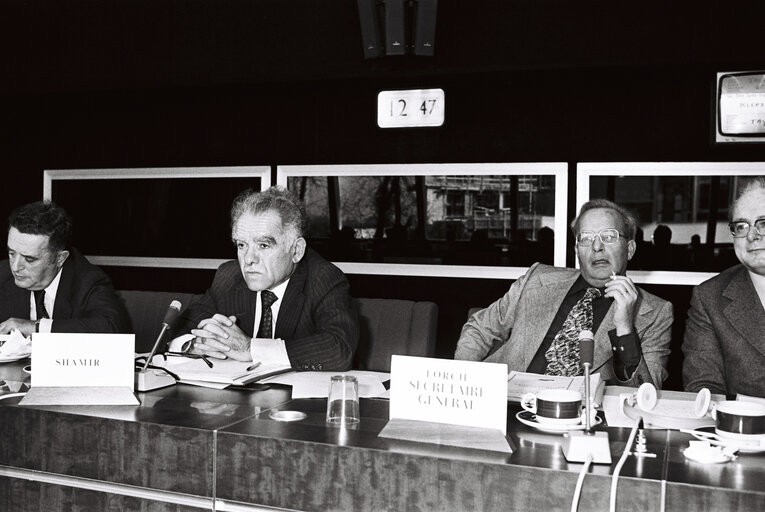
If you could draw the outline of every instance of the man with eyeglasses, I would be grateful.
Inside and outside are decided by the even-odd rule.
[[[699,285],[693,290],[682,349],[684,353],[683,378],[685,390],[694,392],[706,387],[713,393],[731,395],[740,394],[765,397],[765,297],[765,176],[758,176],[744,185],[730,208],[730,228],[735,253],[740,263]]]
[[[492,305],[472,315],[461,331],[454,359],[507,363],[509,370],[554,375],[572,376],[581,374],[579,352],[579,333],[587,329],[594,333],[595,349],[593,367],[607,383],[634,386],[649,382],[660,388],[667,375],[666,366],[670,350],[671,328],[673,317],[671,304],[637,287],[625,273],[628,261],[637,249],[634,239],[638,224],[636,218],[625,208],[605,199],[596,199],[585,203],[571,226],[576,239],[576,251],[581,270],[554,267],[537,263],[523,276],[514,282],[507,293]]]

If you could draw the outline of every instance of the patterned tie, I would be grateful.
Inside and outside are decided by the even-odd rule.
[[[44,304],[45,290],[35,290],[33,292],[35,301],[36,311],[37,320],[44,319],[48,319],[49,317]]]
[[[591,330],[593,323],[593,311],[592,304],[593,298],[600,297],[601,293],[597,288],[588,288],[584,295],[571,310],[565,320],[561,329],[557,334],[545,354],[546,359],[548,363],[545,374],[549,375],[570,376],[575,376],[581,373],[579,346],[579,333],[583,330]]]
[[[271,305],[277,300],[277,296],[272,292],[268,290],[262,290],[261,295],[262,311],[260,325],[257,334],[257,338],[272,338],[272,316]]]

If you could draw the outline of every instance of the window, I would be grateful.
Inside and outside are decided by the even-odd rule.
[[[277,181],[294,191],[304,200],[309,220],[308,238],[310,245],[334,262],[344,262],[344,270],[359,273],[390,273],[393,266],[405,275],[431,275],[510,278],[522,275],[515,270],[511,274],[504,267],[523,269],[536,261],[565,263],[565,247],[555,245],[554,232],[565,232],[566,164],[463,164],[320,166],[279,166]],[[565,245],[565,235],[560,242]]]
[[[577,209],[588,199],[601,197],[610,199],[636,213],[640,221],[640,230],[636,237],[637,251],[628,266],[638,281],[671,284],[697,284],[738,263],[732,248],[732,241],[728,228],[728,206],[732,202],[735,192],[753,176],[765,174],[765,163],[747,163],[743,162],[723,163],[700,162],[642,163],[581,163],[577,165]]]
[[[94,263],[104,265],[200,268],[216,268],[222,261],[236,257],[231,243],[229,214],[232,200],[247,187],[261,190],[270,186],[270,167],[213,167],[207,168],[115,169],[50,170],[44,172],[44,198],[51,199],[67,210],[73,221],[73,244]]]

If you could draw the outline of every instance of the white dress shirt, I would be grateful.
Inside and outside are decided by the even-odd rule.
[[[30,293],[30,319],[39,320],[38,328],[38,332],[43,333],[50,333],[52,329],[53,313],[57,291],[58,290],[62,269],[60,269],[53,280],[45,290],[44,305],[46,311],[49,317],[48,319],[38,319],[36,313],[36,305],[34,295],[34,293]]]
[[[253,336],[250,349],[252,360],[256,362],[260,361],[265,365],[270,364],[291,365],[289,359],[284,341],[280,339],[276,339],[256,338],[262,314],[261,291],[257,294],[255,318],[253,332]],[[275,330],[278,316],[283,299],[289,280],[288,280],[269,290],[276,295],[277,299],[271,306],[272,318],[272,335],[275,334]]]
[[[286,281],[269,290],[278,298],[271,306],[272,318],[272,335],[274,334],[277,321],[278,315],[289,280],[288,278]],[[262,315],[262,309],[261,292],[257,292],[256,308],[255,315],[253,332],[253,336],[257,336],[258,331]]]
[[[753,272],[749,271],[749,274],[752,280],[755,289],[759,297],[764,309],[765,309],[765,276],[760,275]]]

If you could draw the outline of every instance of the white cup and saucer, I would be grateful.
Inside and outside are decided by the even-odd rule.
[[[582,395],[577,391],[562,389],[547,389],[534,393],[525,393],[521,399],[521,407],[525,410],[516,414],[516,418],[522,423],[538,430],[554,433],[561,433],[585,428],[584,421],[584,411],[582,407]],[[597,425],[601,422],[592,409],[590,415],[592,426]]]

